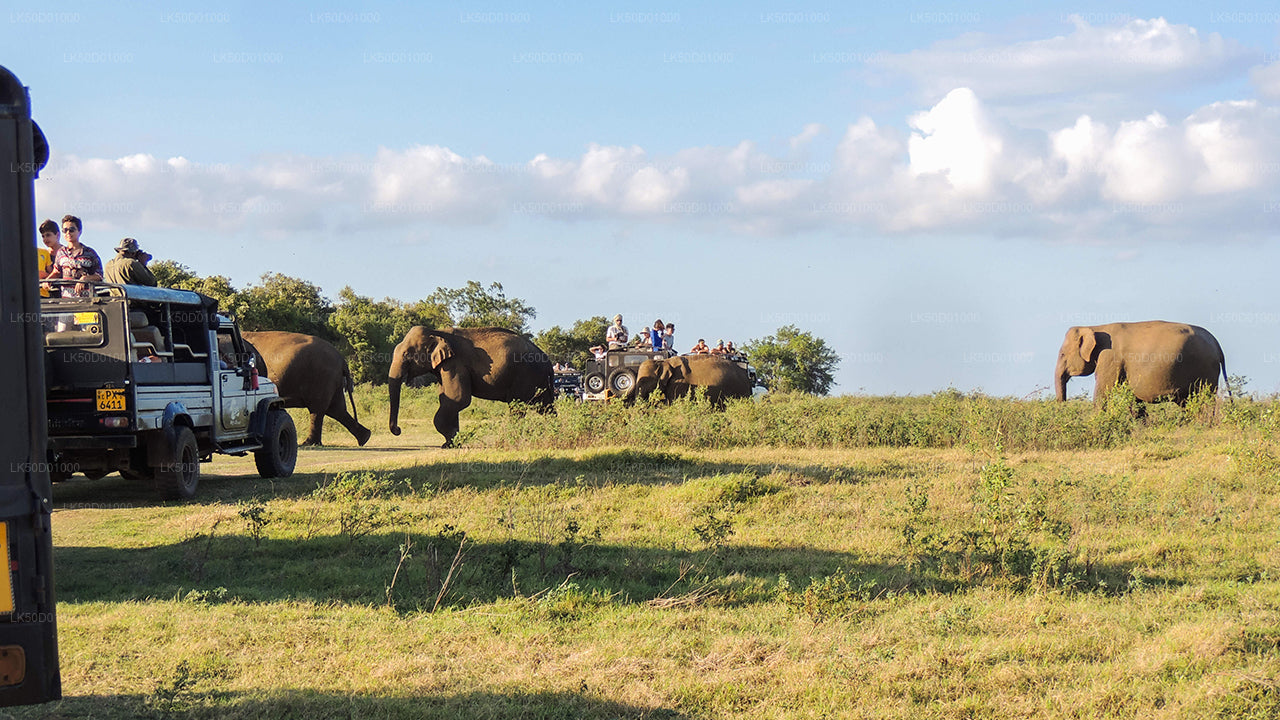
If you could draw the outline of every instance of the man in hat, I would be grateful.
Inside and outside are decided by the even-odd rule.
[[[614,323],[608,329],[606,333],[606,342],[609,349],[621,349],[626,347],[630,337],[628,330],[624,324],[621,314],[616,314],[613,319]]]
[[[155,287],[157,282],[152,272],[146,267],[146,263],[151,259],[151,254],[141,251],[135,238],[124,238],[116,248],[117,255],[106,264],[104,272],[106,281],[111,283],[139,285]]]

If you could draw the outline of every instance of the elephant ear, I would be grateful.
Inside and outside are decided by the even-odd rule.
[[[454,355],[450,342],[445,338],[437,336],[437,341],[430,357],[432,370],[438,373],[440,366]]]
[[[671,378],[675,380],[682,380],[686,378],[688,373],[689,367],[687,358],[682,357],[671,358],[666,365]]]
[[[1085,362],[1094,362],[1093,356],[1097,345],[1097,340],[1095,332],[1091,329],[1082,327],[1081,334],[1080,355]]]

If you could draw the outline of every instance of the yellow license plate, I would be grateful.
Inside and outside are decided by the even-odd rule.
[[[96,407],[98,411],[126,411],[126,401],[125,390],[122,388],[101,388],[96,390]]]
[[[98,314],[95,312],[78,312],[74,314],[74,320],[77,325],[93,325],[97,323],[98,319]]]

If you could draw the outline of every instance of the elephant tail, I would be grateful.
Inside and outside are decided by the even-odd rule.
[[[358,415],[356,403],[354,399],[354,383],[348,367],[344,366],[344,373],[343,382],[344,388],[350,401],[352,418],[358,423]]]
[[[1225,386],[1228,394],[1229,401],[1232,405],[1234,403],[1234,399],[1229,380],[1225,362],[1225,355],[1219,345],[1219,361]]]

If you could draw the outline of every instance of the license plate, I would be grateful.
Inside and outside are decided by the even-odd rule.
[[[125,390],[122,388],[101,388],[96,390],[96,407],[98,411],[126,411],[126,401]]]

